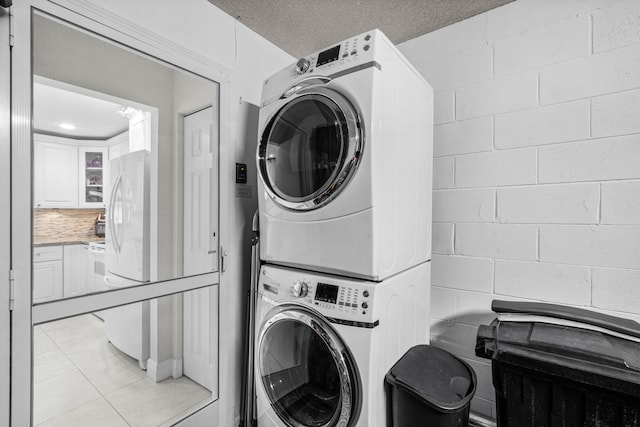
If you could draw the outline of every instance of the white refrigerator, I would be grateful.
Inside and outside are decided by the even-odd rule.
[[[121,286],[134,285],[148,282],[150,278],[149,262],[150,258],[149,241],[150,222],[149,207],[149,153],[145,150],[140,150],[117,157],[110,162],[111,174],[111,194],[106,210],[106,231],[105,235],[106,253],[106,272],[111,286]]]
[[[150,279],[150,249],[149,244],[150,222],[149,175],[149,154],[145,149],[125,154],[111,161],[111,195],[106,209],[105,256],[105,283],[109,289],[114,289],[147,283]],[[150,346],[150,328],[149,301],[145,301],[106,310],[100,313],[104,321],[105,336],[115,347],[137,360],[141,369],[146,369]]]

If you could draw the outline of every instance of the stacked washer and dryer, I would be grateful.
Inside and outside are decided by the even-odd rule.
[[[257,156],[261,267],[257,284],[255,344],[256,414],[258,427],[335,427],[381,427],[386,425],[384,377],[389,368],[413,345],[428,342],[428,322],[430,275],[433,89],[379,30],[372,30],[310,55],[275,74],[264,83],[259,121],[260,137]]]

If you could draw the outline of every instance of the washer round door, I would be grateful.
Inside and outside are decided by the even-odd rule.
[[[314,87],[299,91],[278,110],[268,122],[262,134],[258,149],[258,168],[266,190],[277,203],[286,208],[305,211],[317,208],[331,201],[348,183],[357,168],[362,152],[363,138],[359,115],[351,103],[341,94],[329,88],[323,87]]]
[[[355,425],[361,406],[361,386],[356,366],[348,350],[333,328],[319,315],[307,309],[297,306],[283,306],[274,310],[265,322],[260,334],[257,355],[258,373],[265,393],[274,412],[289,427],[346,427]]]

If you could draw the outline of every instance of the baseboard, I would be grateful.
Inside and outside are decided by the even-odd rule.
[[[159,362],[152,359],[148,359],[147,364],[147,376],[156,382],[160,382],[170,377],[177,378],[181,377],[183,373],[183,359],[169,359]]]

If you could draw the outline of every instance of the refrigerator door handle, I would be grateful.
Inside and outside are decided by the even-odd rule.
[[[116,197],[119,185],[121,184],[122,174],[118,174],[111,190],[111,194],[109,208],[109,213],[107,216],[107,220],[110,226],[109,228],[114,247],[116,253],[119,253],[121,248],[117,239],[117,233],[115,233],[115,223],[113,219],[114,207]]]

